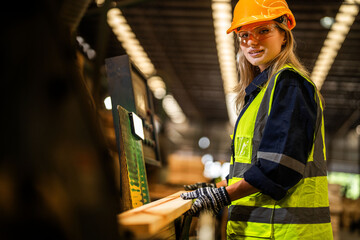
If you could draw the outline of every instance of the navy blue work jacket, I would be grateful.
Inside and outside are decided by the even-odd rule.
[[[305,164],[306,163],[312,147],[314,136],[317,112],[317,106],[314,97],[315,92],[313,86],[305,79],[298,74],[290,70],[282,72],[277,81],[274,93],[271,111],[266,124],[261,142],[259,146],[259,151],[283,154],[293,158]],[[244,173],[244,179],[253,186],[263,192],[265,192],[275,199],[285,196],[287,190],[298,183],[302,178],[301,174],[285,166],[259,157],[257,163]],[[249,105],[260,91],[260,86],[262,86],[268,81],[268,70],[265,70],[256,77],[246,89],[245,105],[240,114],[235,125],[234,136],[236,131],[237,124]]]

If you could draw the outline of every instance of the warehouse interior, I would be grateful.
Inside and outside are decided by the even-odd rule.
[[[236,70],[236,47],[234,35],[225,33],[230,23],[236,0],[67,0],[42,1],[20,4],[10,3],[2,17],[6,26],[2,41],[4,84],[1,104],[3,108],[0,171],[0,239],[15,239],[26,236],[55,239],[137,239],[118,224],[117,215],[127,210],[123,193],[124,183],[119,163],[121,156],[111,102],[110,66],[109,61],[123,55],[129,56],[129,62],[144,80],[150,95],[151,116],[155,135],[155,160],[145,160],[145,165],[149,199],[153,202],[183,190],[183,185],[199,182],[214,182],[224,178],[229,170],[231,136],[237,115],[232,104],[234,97],[232,89],[238,78]],[[307,68],[325,100],[324,112],[330,206],[334,236],[336,240],[360,239],[360,21],[358,0],[307,0],[301,1],[287,0],[289,7],[295,16],[297,24],[293,31],[297,43],[296,54]],[[190,239],[224,239],[223,227],[225,215],[210,226],[215,230],[212,236],[201,235],[201,223],[206,226],[206,219],[201,221],[193,220],[189,227]],[[179,239],[176,220],[171,239]],[[122,87],[121,94],[130,96],[132,91]]]

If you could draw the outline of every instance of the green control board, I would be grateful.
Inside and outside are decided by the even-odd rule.
[[[141,141],[135,136],[131,130],[131,122],[129,116],[129,112],[118,104],[117,108],[119,116],[119,120],[120,130],[119,134],[120,140],[120,153],[121,151],[120,161],[122,181],[122,189],[123,199],[126,210],[138,207],[142,205],[146,204],[150,202],[147,179],[143,151],[143,147]]]

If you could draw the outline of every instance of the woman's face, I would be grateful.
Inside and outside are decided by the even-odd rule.
[[[270,62],[280,53],[282,45],[285,43],[285,32],[279,30],[279,29],[274,22],[270,21],[271,22],[267,22],[251,24],[241,27],[237,34],[239,38],[240,43],[240,47],[244,55],[249,62],[253,65],[259,67],[261,71],[265,70]]]

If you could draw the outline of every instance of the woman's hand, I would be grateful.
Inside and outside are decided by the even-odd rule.
[[[186,213],[195,216],[199,215],[200,211],[204,210],[208,210],[215,215],[217,215],[223,207],[229,205],[231,202],[229,195],[227,192],[225,186],[218,188],[214,188],[210,187],[200,188],[194,191],[180,194],[183,199],[196,199],[192,205],[190,210]]]

